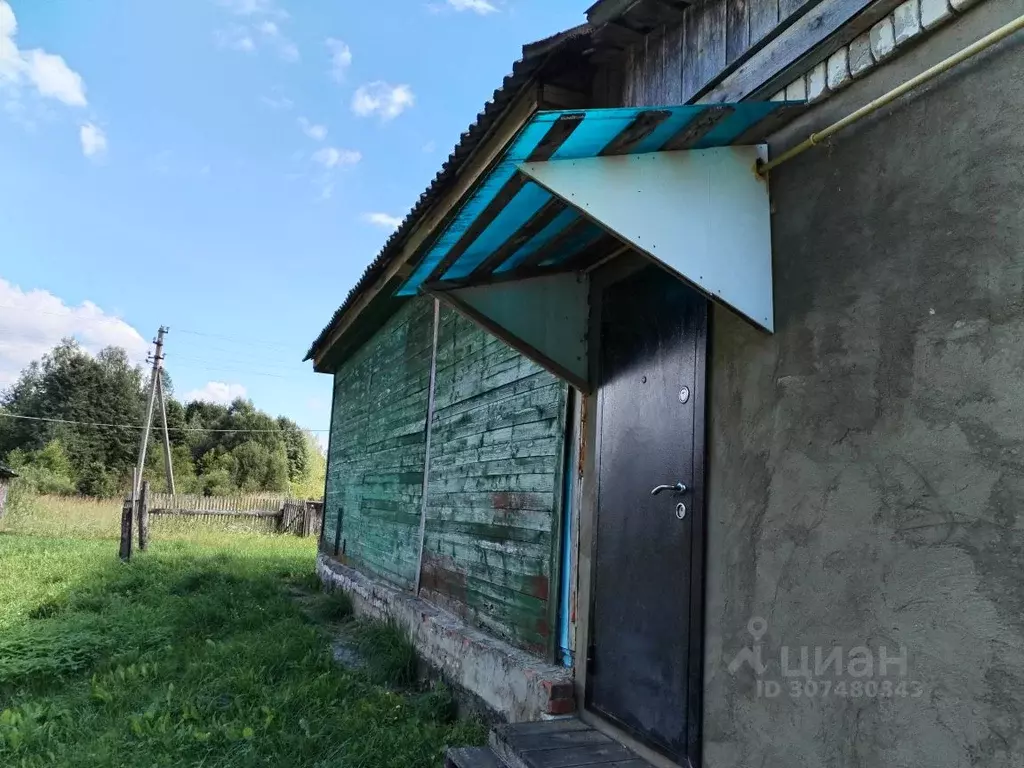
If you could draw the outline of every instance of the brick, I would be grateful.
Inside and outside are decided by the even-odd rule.
[[[892,17],[886,17],[872,27],[869,34],[872,54],[876,61],[882,61],[894,52],[896,46],[894,32],[894,25]]]
[[[944,23],[952,17],[953,13],[948,0],[921,0],[920,5],[921,21],[922,27],[926,30],[930,30],[939,26]]]
[[[802,101],[806,100],[806,86],[804,78],[800,77],[799,79],[791,83],[786,87],[785,92],[787,101]]]
[[[827,62],[827,85],[830,90],[834,91],[839,89],[846,85],[851,79],[849,68],[848,53],[848,49],[844,47],[830,56]]]
[[[542,685],[547,692],[550,700],[572,699],[575,695],[574,686],[571,681],[551,681],[547,680],[542,682]]]
[[[813,102],[825,97],[828,93],[827,74],[827,67],[826,62],[821,62],[810,71],[807,75],[807,97],[808,101]]]
[[[849,69],[852,76],[856,78],[867,72],[873,66],[874,62],[871,50],[870,36],[870,32],[866,32],[855,38],[849,45]]]
[[[916,37],[921,33],[920,12],[920,0],[908,0],[895,9],[893,13],[894,35],[896,45],[900,45]]]
[[[575,699],[555,699],[548,702],[547,709],[547,714],[556,715],[572,714],[575,710]]]

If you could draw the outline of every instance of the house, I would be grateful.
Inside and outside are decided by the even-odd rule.
[[[813,0],[805,4],[757,0],[601,0],[579,27],[531,45],[310,349],[315,368],[335,379],[325,513],[318,572],[353,593],[359,610],[392,617],[410,629],[425,659],[512,722],[571,713],[654,765],[1013,766],[1024,756],[1024,388],[1024,173],[1019,116],[1024,105],[1023,7],[1018,0]]]
[[[11,479],[18,477],[16,473],[8,467],[0,463],[0,518],[4,516],[6,502]]]

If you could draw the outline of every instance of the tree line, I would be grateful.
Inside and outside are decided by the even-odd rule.
[[[124,348],[107,347],[93,357],[73,339],[64,339],[40,360],[30,363],[12,386],[0,392],[0,459],[21,475],[22,482],[35,492],[108,496],[120,494],[130,487],[139,441],[148,395],[148,377],[140,367],[132,365]],[[251,401],[239,398],[226,406],[202,401],[182,402],[173,397],[173,382],[165,369],[163,379],[176,491],[220,496],[243,492],[281,492],[309,499],[322,496],[326,461],[315,437],[284,416],[274,417],[256,408]],[[144,473],[156,491],[166,490],[163,444],[156,429],[151,436]],[[4,417],[4,414],[56,420],[44,421]]]

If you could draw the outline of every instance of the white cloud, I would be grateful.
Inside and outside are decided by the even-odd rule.
[[[340,165],[350,165],[355,164],[361,161],[362,157],[361,153],[354,150],[340,149],[333,147],[325,147],[312,154],[312,159],[319,164],[328,169],[334,168]]]
[[[220,4],[238,16],[253,17],[252,21],[242,24],[237,24],[215,34],[215,38],[221,47],[249,53],[254,52],[264,45],[272,47],[284,61],[295,62],[300,58],[299,48],[282,33],[280,26],[272,18],[287,19],[289,15],[270,0],[220,0]]]
[[[218,0],[218,4],[236,15],[245,16],[272,16],[282,18],[288,18],[287,12],[277,6],[275,0]]]
[[[299,117],[297,121],[301,129],[306,136],[317,141],[323,141],[326,137],[328,132],[326,126],[312,123],[306,117]]]
[[[268,20],[264,20],[255,27],[271,45],[276,48],[279,56],[286,61],[291,62],[297,61],[300,57],[299,50],[295,44],[281,33],[280,29],[276,23]]]
[[[471,11],[481,15],[484,15],[497,12],[498,8],[486,0],[447,0],[447,4],[456,11]]]
[[[256,49],[256,44],[248,29],[244,27],[235,26],[225,30],[220,30],[215,33],[215,39],[219,47],[231,50],[248,53],[254,53]]]
[[[397,229],[402,222],[402,218],[379,212],[374,212],[370,213],[364,213],[362,216],[363,220],[374,225],[390,229]]]
[[[278,48],[279,57],[288,62],[295,62],[299,60],[300,54],[298,47],[290,41],[282,40]]]
[[[334,38],[328,38],[325,43],[331,52],[331,76],[337,81],[343,81],[348,70],[352,63],[353,57],[350,47],[342,41]]]
[[[201,401],[224,405],[228,405],[237,398],[244,398],[248,395],[246,389],[242,384],[208,381],[203,387],[189,391],[184,397],[184,402]]]
[[[16,88],[28,84],[41,96],[57,100],[68,106],[83,107],[87,105],[84,82],[80,74],[71,69],[62,57],[38,48],[22,52],[17,46],[15,38],[18,28],[13,10],[7,0],[0,0],[0,85],[6,84]]]
[[[85,87],[81,76],[69,68],[61,56],[47,53],[40,49],[33,49],[24,53],[25,70],[28,78],[43,96],[54,98],[69,106],[86,106]]]
[[[282,96],[277,97],[273,96],[261,96],[260,101],[266,106],[271,109],[278,110],[291,110],[295,103],[289,98]]]
[[[75,336],[87,351],[94,354],[106,346],[119,346],[125,349],[133,362],[143,362],[149,346],[139,332],[123,320],[106,312],[91,301],[85,301],[77,307],[66,305],[63,300],[46,291],[40,290],[25,291],[0,277],[0,388],[14,383],[21,370],[31,362],[42,357],[64,337]]]
[[[393,86],[381,80],[358,87],[353,97],[352,108],[356,115],[365,117],[377,114],[384,120],[391,120],[413,105],[415,100],[411,87],[405,84]]]
[[[107,149],[107,141],[106,136],[102,129],[90,122],[83,124],[80,128],[80,139],[83,153],[87,157],[98,157],[104,155]]]
[[[424,143],[421,149],[424,153],[430,154],[436,151],[436,143],[432,140],[431,140]]]

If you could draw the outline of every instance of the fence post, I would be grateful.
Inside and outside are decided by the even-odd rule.
[[[134,512],[135,502],[131,497],[124,501],[121,517],[121,526],[120,549],[119,555],[121,560],[126,562],[130,560],[132,547],[132,520]]]
[[[149,517],[150,485],[149,481],[142,482],[141,494],[138,506],[138,543],[140,551],[144,551],[148,549],[149,533]]]
[[[310,536],[312,529],[312,513],[311,504],[307,501],[303,501],[303,514],[302,537],[305,538]]]

